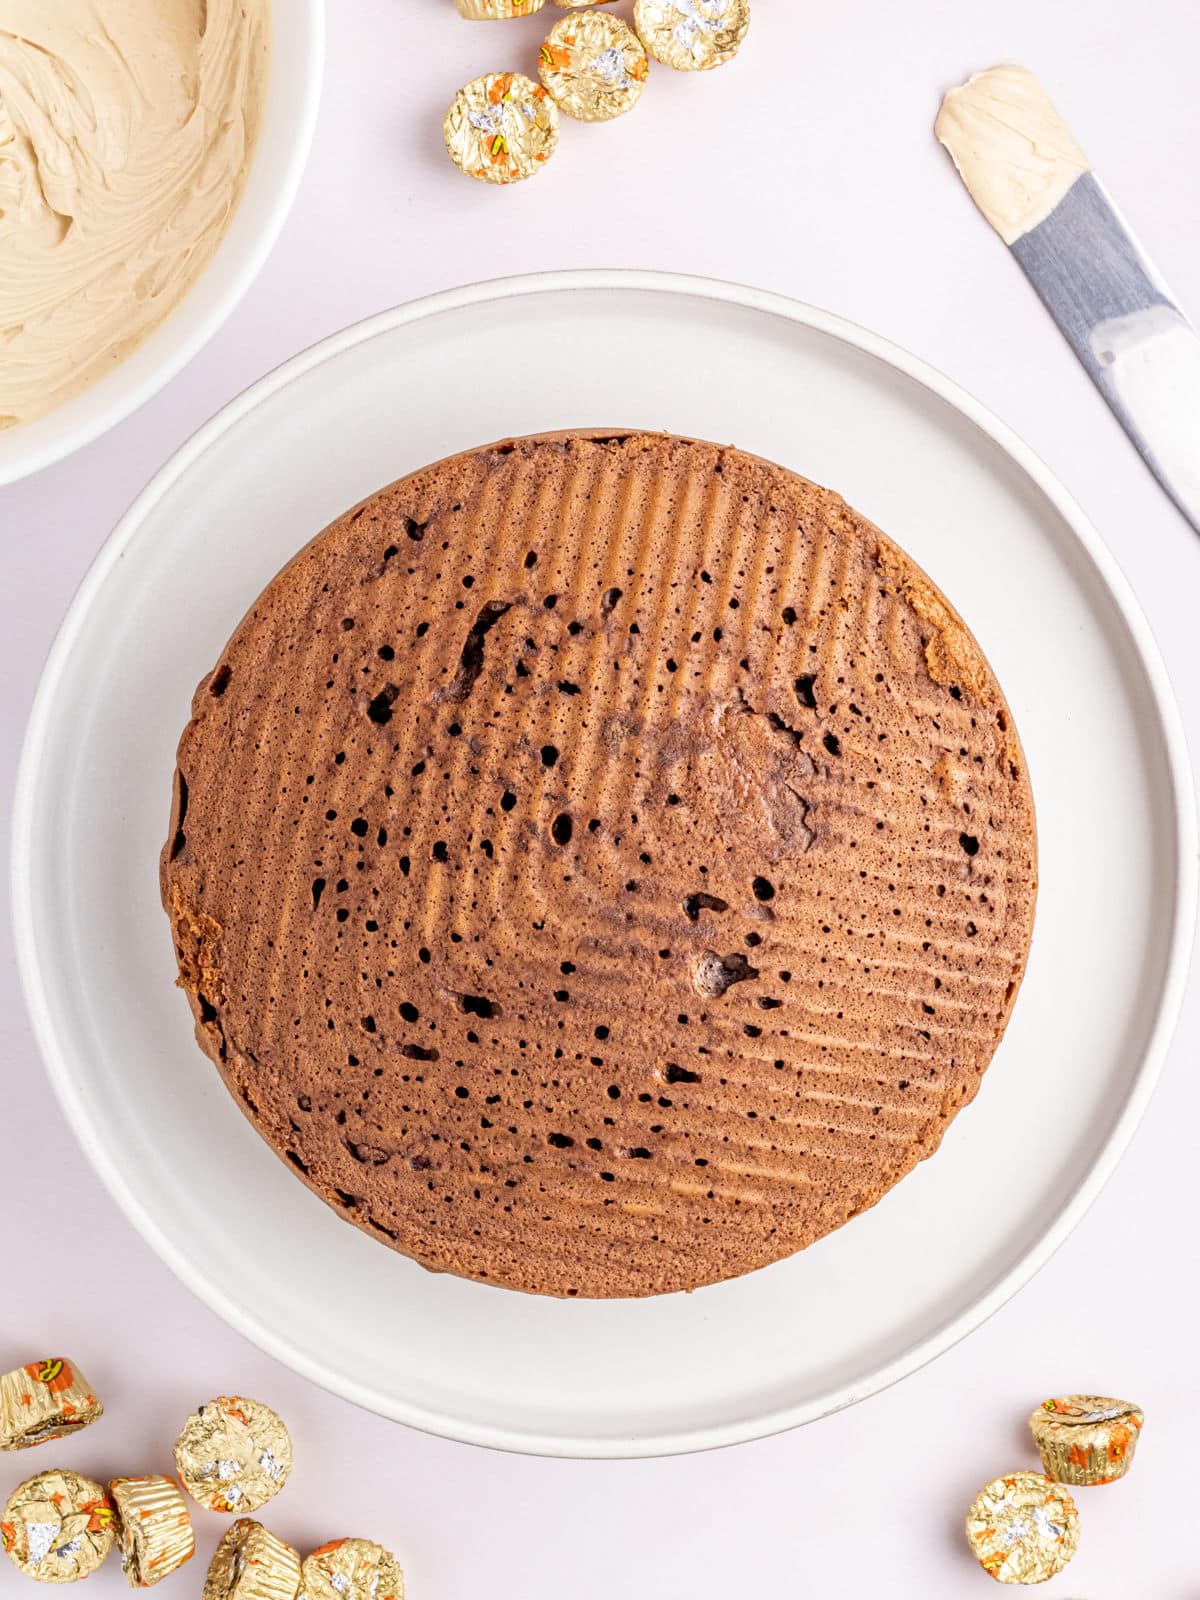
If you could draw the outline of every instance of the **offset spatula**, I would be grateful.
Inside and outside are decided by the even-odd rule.
[[[1023,67],[1006,63],[979,74],[946,95],[934,128],[981,212],[1004,239],[1092,379],[1155,475],[1193,527],[1200,532],[1200,337],[1130,233],[1038,81]]]

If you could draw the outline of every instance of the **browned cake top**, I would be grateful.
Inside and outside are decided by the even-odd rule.
[[[332,1207],[424,1265],[530,1291],[619,1297],[687,1288],[753,1269],[803,1247],[865,1209],[937,1146],[953,1114],[974,1095],[1003,1030],[1026,962],[1035,893],[1035,823],[1023,759],[996,680],[954,611],[905,555],[832,493],[735,450],[659,436],[524,439],[451,459],[387,488],[320,534],[264,591],[197,692],[183,741],[162,885],[200,1040],[264,1137]]]

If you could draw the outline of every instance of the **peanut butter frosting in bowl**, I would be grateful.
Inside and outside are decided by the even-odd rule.
[[[277,236],[299,181],[315,121],[323,51],[323,14],[318,0],[0,0],[0,484],[64,456],[127,414],[172,376],[215,330],[247,287]]]
[[[265,91],[269,30],[268,0],[54,0],[0,0],[0,344],[0,426],[11,427],[44,414],[82,390],[136,347],[173,309],[211,258],[241,194],[257,133]]]

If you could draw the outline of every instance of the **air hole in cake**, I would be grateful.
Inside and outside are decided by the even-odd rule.
[[[553,1147],[561,1149],[565,1149],[573,1147],[575,1143],[574,1138],[561,1133],[555,1132],[548,1135],[548,1143]]]
[[[629,1159],[647,1160],[652,1159],[650,1150],[644,1147],[634,1147],[617,1152],[624,1158]]]
[[[485,1019],[489,1019],[500,1015],[500,1005],[482,996],[466,994],[458,994],[456,998],[459,1010],[464,1014],[475,1015]]]
[[[551,743],[543,746],[540,753],[543,766],[549,769],[555,766],[559,758],[559,749]]]
[[[406,517],[403,524],[405,535],[410,541],[419,542],[423,540],[428,524],[416,520],[410,517]]]
[[[326,885],[326,880],[322,877],[318,877],[313,880],[311,888],[313,907],[314,911],[318,909],[321,897]]]
[[[561,813],[555,818],[551,828],[551,834],[556,844],[564,846],[570,843],[573,832],[573,824],[570,815],[566,813]]]
[[[718,913],[723,913],[729,909],[728,902],[721,898],[701,891],[688,896],[683,903],[683,911],[690,922],[698,922],[701,910],[708,910]]]
[[[959,837],[959,842],[961,847],[969,857],[974,857],[978,852],[980,847],[978,838],[962,832]]]
[[[334,1193],[339,1203],[343,1208],[350,1209],[354,1208],[357,1203],[356,1198],[345,1191],[335,1186]]]
[[[759,875],[754,878],[751,886],[755,899],[761,903],[765,903],[774,899],[776,891],[772,883],[763,876]]]
[[[396,652],[392,646],[386,644],[378,648],[377,654],[379,658],[387,662],[393,661]]]
[[[501,798],[500,804],[503,812],[510,812],[515,808],[517,801],[516,795],[511,791],[505,791]]]
[[[816,675],[802,675],[794,681],[793,688],[800,705],[808,709],[816,709],[817,703],[815,692]],[[792,613],[793,621],[796,614]]]
[[[392,1152],[384,1150],[366,1143],[346,1140],[345,1145],[352,1158],[361,1164],[376,1166],[386,1165],[392,1159]]]
[[[222,664],[213,674],[209,684],[209,692],[211,696],[220,698],[225,693],[232,676],[232,668],[227,664]]]
[[[466,700],[472,691],[482,671],[484,663],[484,641],[488,633],[512,607],[512,601],[493,600],[487,603],[476,616],[461,650],[459,664],[454,677],[448,685],[436,695],[435,699],[459,703]]]
[[[524,559],[524,566],[526,570],[530,570],[536,565],[538,558],[537,552],[530,550],[526,555]]]
[[[678,1084],[682,1083],[697,1084],[701,1082],[700,1075],[685,1068],[676,1063],[668,1063],[663,1074],[665,1081],[671,1084]]]
[[[169,852],[169,860],[174,861],[182,852],[186,846],[186,836],[183,825],[187,814],[189,799],[189,792],[187,782],[182,773],[177,772],[178,798],[178,812],[176,822],[176,829]]]
[[[829,753],[834,756],[841,756],[841,751],[840,742],[837,736],[832,733],[826,733],[823,739],[824,746]]]
[[[777,713],[770,711],[766,713],[766,720],[771,728],[795,745],[800,745],[804,734],[784,721]]]
[[[296,1152],[289,1150],[286,1153],[287,1159],[301,1172],[307,1176],[309,1172],[309,1167]]]
[[[618,587],[611,587],[604,594],[601,601],[601,611],[603,615],[610,615],[623,597],[623,591]]]

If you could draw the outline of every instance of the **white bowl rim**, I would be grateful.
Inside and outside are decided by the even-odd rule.
[[[89,1161],[121,1209],[163,1261],[207,1305],[258,1347],[323,1388],[370,1411],[436,1435],[510,1452],[562,1458],[646,1458],[715,1449],[779,1433],[852,1405],[893,1385],[943,1354],[990,1318],[1043,1267],[1075,1228],[1114,1171],[1148,1106],[1165,1060],[1185,993],[1196,918],[1200,855],[1195,796],[1183,722],[1157,641],[1123,572],[1082,509],[1039,456],[1005,423],[955,382],[901,347],[847,319],[780,294],[706,277],[641,270],[589,269],[533,274],[475,283],[408,302],[347,327],[292,357],[222,408],[174,453],[139,495],[98,552],[74,597],[50,651],[29,720],[18,773],[12,829],[11,884],[18,968],[34,1034],[56,1096]],[[199,1272],[128,1187],[118,1162],[73,1110],[71,1053],[60,1043],[34,938],[33,853],[36,787],[62,675],[93,602],[145,517],[218,438],[294,379],[383,332],[450,312],[519,296],[604,290],[688,295],[763,312],[810,328],[880,360],[957,409],[1014,460],[1057,511],[1103,580],[1138,651],[1158,718],[1168,767],[1178,878],[1162,986],[1143,1056],[1132,1078],[1125,1103],[1085,1178],[1019,1260],[983,1294],[922,1342],[873,1372],[868,1380],[815,1400],[778,1408],[754,1418],[620,1441],[569,1438],[456,1421],[452,1430],[437,1412],[381,1395],[348,1373],[311,1360]]]
[[[63,428],[60,435],[23,451],[19,447],[22,426],[0,434],[0,488],[20,481],[72,455],[133,414],[171,382],[193,360],[227,320],[254,282],[274,247],[291,210],[310,153],[319,108],[325,56],[325,0],[291,0],[298,14],[288,22],[293,35],[304,32],[303,76],[288,85],[292,139],[269,203],[260,213],[260,224],[238,265],[230,270],[227,286],[186,336],[163,351],[162,357],[128,390]],[[150,334],[151,338],[170,327],[188,297]],[[206,277],[220,261],[219,255],[207,264],[201,277]],[[18,441],[18,448],[7,449],[8,441]]]

